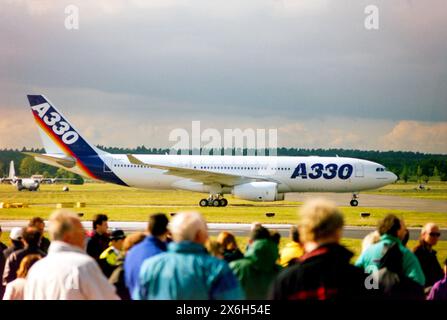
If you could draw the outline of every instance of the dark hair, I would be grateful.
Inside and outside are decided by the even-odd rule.
[[[274,231],[270,234],[270,238],[275,244],[279,245],[281,237],[281,234],[279,232],[275,231]]]
[[[104,221],[108,221],[108,219],[107,215],[103,214],[98,214],[96,215],[95,215],[92,222],[93,222],[93,229],[96,230],[97,225],[102,225]]]
[[[29,247],[37,247],[38,245],[42,235],[37,228],[33,227],[25,227],[23,230],[23,238]]]
[[[260,225],[256,226],[255,227],[251,232],[250,235],[250,240],[254,241],[257,240],[266,239],[270,239],[270,233],[268,229],[262,226],[258,226]]]
[[[44,223],[44,221],[41,217],[33,217],[29,222],[28,226],[37,226],[35,225],[40,224]]]
[[[297,227],[297,226],[294,225],[290,227],[289,233],[290,239],[294,242],[299,243],[300,241],[299,231]]]
[[[393,214],[389,214],[383,218],[379,223],[378,228],[378,230],[381,236],[382,235],[387,234],[392,236],[397,237],[398,231],[400,230],[401,226],[401,222],[399,218],[395,215]]]
[[[169,221],[166,215],[162,213],[158,213],[149,216],[148,228],[148,232],[153,236],[156,237],[160,236],[164,234],[168,231],[167,226],[169,222]]]
[[[403,239],[402,238],[402,242],[401,240],[403,246],[406,246],[409,240],[410,234],[408,229],[406,229],[406,232]]]

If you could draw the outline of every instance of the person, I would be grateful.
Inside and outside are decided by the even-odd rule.
[[[270,240],[273,241],[278,247],[280,244],[281,238],[281,234],[277,231],[275,230],[270,232]]]
[[[39,247],[43,252],[47,253],[50,243],[49,239],[44,236],[45,224],[44,220],[40,217],[33,217],[29,222],[28,226],[32,227],[36,227],[42,235],[41,238]]]
[[[286,243],[284,247],[280,253],[280,260],[279,264],[283,267],[287,267],[297,263],[299,258],[304,254],[300,241],[299,232],[297,226],[291,226],[289,231],[289,235],[290,241]]]
[[[117,229],[119,230],[115,230],[111,233],[110,240],[110,246],[105,250],[101,254],[99,258],[99,264],[106,277],[109,278],[113,271],[116,267],[118,257],[122,249],[123,243],[125,238],[126,238],[125,234],[123,230]]]
[[[24,289],[27,275],[31,267],[36,262],[42,258],[39,254],[29,254],[22,259],[20,266],[17,272],[17,278],[11,282],[7,284],[4,296],[3,295],[3,300],[23,300],[24,294]]]
[[[362,241],[362,249],[361,251],[362,253],[372,245],[380,241],[380,233],[376,230],[372,232],[371,232],[365,236],[363,240]]]
[[[0,253],[1,255],[6,248],[7,250],[7,245],[6,245],[2,242],[0,240]],[[2,230],[1,225],[0,227],[0,238],[1,240]]]
[[[3,275],[6,261],[9,256],[14,252],[23,248],[22,236],[23,234],[23,229],[18,227],[15,227],[11,229],[9,236],[11,244],[11,246],[4,249],[0,254],[0,299],[3,297],[5,286],[3,283]]]
[[[388,214],[379,222],[378,231],[381,236],[380,241],[368,247],[360,256],[356,262],[355,265],[368,271],[379,267],[380,261],[383,256],[385,251],[393,245],[397,245],[403,256],[402,259],[403,275],[413,280],[422,286],[425,284],[425,277],[420,264],[416,256],[407,248],[402,245],[401,240],[405,235],[406,231],[405,225],[403,220],[392,214]]]
[[[403,243],[401,244],[405,247],[407,246],[408,242],[410,239],[410,233],[408,229],[405,229],[405,232],[401,242]]]
[[[132,296],[134,291],[139,289],[139,274],[141,266],[145,259],[156,255],[166,251],[166,241],[169,233],[168,226],[169,221],[166,215],[162,213],[157,213],[149,216],[149,219],[147,229],[148,236],[140,243],[130,249],[125,258],[124,264],[125,282],[128,289]]]
[[[33,227],[25,227],[23,233],[23,240],[25,244],[24,248],[14,252],[10,255],[6,261],[4,270],[3,275],[3,286],[10,282],[16,279],[18,270],[21,262],[24,257],[30,254],[37,254],[43,257],[46,255],[39,247],[41,237],[41,233],[37,228]]]
[[[220,243],[215,240],[213,240],[209,239],[206,243],[205,247],[209,254],[219,259],[223,259],[224,261],[224,251],[223,247]]]
[[[107,215],[103,214],[96,214],[92,222],[93,228],[93,233],[87,243],[87,253],[92,257],[99,263],[99,258],[102,252],[108,248],[110,239],[108,233],[108,219]]]
[[[266,299],[268,291],[274,279],[282,268],[276,264],[279,256],[278,245],[272,237],[271,238],[254,240],[249,247],[243,258],[232,262],[229,265],[233,272],[236,276],[244,290],[247,299]]]
[[[437,243],[441,234],[439,228],[436,224],[432,223],[428,223],[421,229],[420,239],[418,244],[413,251],[419,261],[420,264],[426,279],[425,284],[425,289],[429,292],[431,286],[433,286],[435,282],[441,280],[444,276],[442,268],[437,258],[437,252],[433,248]]]
[[[9,256],[9,255],[16,251],[23,249],[24,245],[22,241],[23,235],[23,228],[17,227],[15,227],[11,229],[9,236],[11,244],[9,247],[2,251],[5,258],[6,260]]]
[[[439,301],[437,300],[447,301],[447,258],[444,262],[444,278],[438,281],[432,286],[429,294],[427,298],[429,300],[434,300]]]
[[[270,291],[269,298],[277,300],[345,300],[362,299],[368,297],[364,285],[365,275],[361,269],[350,264],[353,253],[340,244],[344,222],[343,216],[334,203],[323,199],[315,199],[305,203],[300,210],[300,216],[299,231],[305,254],[299,259],[299,263],[283,270],[274,282]]]
[[[224,251],[223,252],[223,259],[229,263],[236,260],[241,259],[244,257],[242,253],[238,247],[235,237],[232,233],[226,231],[222,231],[217,237],[216,241],[222,245]]]
[[[60,209],[56,211],[50,216],[49,223],[49,233],[51,241],[47,256],[35,263],[29,272],[25,286],[24,295],[24,300],[114,300],[119,299],[115,292],[115,287],[108,282],[95,260],[84,251],[85,231],[77,215],[69,210]]]
[[[225,261],[209,255],[204,246],[208,238],[207,225],[200,213],[194,212],[183,212],[175,215],[170,224],[170,229],[174,241],[168,244],[168,251],[146,259],[142,264],[139,277],[139,290],[133,291],[132,298],[136,300],[158,300],[162,299],[177,300],[210,300],[241,299],[245,297],[238,281]]]
[[[124,263],[125,257],[128,252],[131,248],[144,240],[145,236],[144,232],[137,232],[132,234],[131,234],[125,238],[123,244],[121,253],[118,257],[115,269],[109,278],[109,283],[113,284],[116,288],[118,296],[123,300],[130,300],[131,298],[129,291],[125,285],[124,272]]]

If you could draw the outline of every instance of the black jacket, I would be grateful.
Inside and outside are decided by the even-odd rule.
[[[40,246],[40,248],[43,252],[48,253],[48,250],[51,243],[49,239],[45,237],[42,237],[40,243],[39,248]]]
[[[103,251],[107,249],[109,245],[110,240],[108,235],[107,234],[103,234],[101,235],[96,232],[94,232],[93,236],[90,238],[87,244],[87,253],[92,257],[99,263],[99,257]]]
[[[426,279],[425,287],[430,287],[434,285],[439,280],[443,279],[444,275],[443,271],[439,262],[436,255],[436,251],[434,250],[428,245],[425,242],[421,241],[418,246],[415,247],[414,252],[420,263]]]
[[[5,266],[3,274],[3,283],[6,287],[6,284],[16,279],[18,270],[20,266],[20,264],[24,257],[30,254],[37,254],[42,257],[46,256],[45,252],[44,252],[37,247],[26,247],[26,248],[13,252],[6,260]]]
[[[343,246],[336,244],[326,244],[302,256],[297,264],[283,270],[274,283],[270,291],[269,298],[277,300],[337,300],[366,299],[368,295],[365,285],[366,274],[361,269],[349,264],[353,254]]]

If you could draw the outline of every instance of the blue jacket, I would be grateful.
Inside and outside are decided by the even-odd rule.
[[[132,298],[136,300],[162,299],[177,300],[212,300],[235,299],[244,299],[244,294],[238,281],[225,261],[216,258],[210,255],[202,245],[188,241],[183,241],[179,243],[169,243],[167,252],[148,259],[143,263],[140,273],[140,290],[133,292]]]
[[[153,236],[148,236],[140,243],[131,248],[127,253],[125,259],[124,263],[125,283],[131,295],[135,290],[138,290],[138,279],[141,266],[146,259],[166,251],[167,247],[166,243]]]
[[[379,242],[372,245],[365,250],[358,259],[355,264],[358,267],[360,267],[368,271],[369,266],[374,266],[378,267],[381,259],[383,255],[384,246],[392,244],[394,242],[398,244],[399,248],[403,255],[403,271],[406,276],[411,279],[418,283],[423,287],[425,283],[425,277],[420,264],[417,258],[414,253],[409,250],[408,248],[404,247],[399,239],[390,235],[386,234],[382,235]]]

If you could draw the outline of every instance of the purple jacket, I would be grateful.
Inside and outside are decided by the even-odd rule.
[[[442,300],[447,301],[447,275],[443,278],[445,279],[440,280],[434,284],[431,290],[427,299],[430,300]]]

